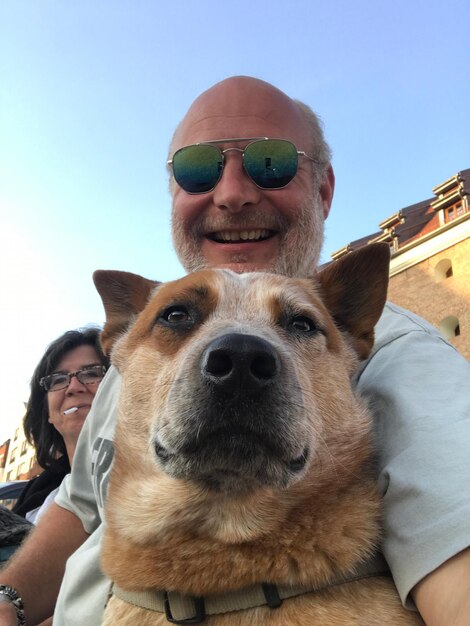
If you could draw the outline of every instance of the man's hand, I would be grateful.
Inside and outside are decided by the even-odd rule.
[[[417,607],[427,626],[470,626],[470,548],[467,548],[438,567],[415,586],[411,593]]]

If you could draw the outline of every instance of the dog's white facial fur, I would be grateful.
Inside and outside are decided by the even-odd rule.
[[[226,541],[241,540],[267,532],[282,519],[290,498],[295,499],[303,492],[311,494],[337,482],[347,481],[363,457],[359,451],[370,430],[370,416],[349,385],[359,357],[366,356],[373,342],[373,328],[385,301],[388,252],[381,247],[379,253],[370,252],[320,275],[318,282],[259,273],[238,275],[226,270],[204,270],[160,286],[133,275],[116,272],[98,272],[94,278],[108,314],[102,343],[109,349],[112,344],[112,360],[122,375],[114,473],[111,485],[119,507],[121,489],[141,494],[133,509],[115,519],[124,534],[133,533],[132,522],[141,524],[140,541],[164,537],[169,524],[200,525],[200,529]],[[372,255],[381,268],[373,277],[367,268]],[[127,321],[141,311],[128,332],[118,337]],[[257,506],[248,505],[256,496]]]

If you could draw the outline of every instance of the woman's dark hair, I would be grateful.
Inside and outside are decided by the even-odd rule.
[[[23,422],[24,433],[29,443],[35,447],[38,464],[44,469],[48,468],[55,459],[66,454],[66,447],[62,436],[48,420],[49,416],[48,408],[47,393],[40,384],[41,378],[55,372],[58,365],[65,355],[79,346],[86,345],[93,347],[103,365],[109,367],[109,359],[103,353],[99,340],[100,328],[90,327],[82,329],[67,331],[49,345],[34,372],[30,384],[31,391]]]

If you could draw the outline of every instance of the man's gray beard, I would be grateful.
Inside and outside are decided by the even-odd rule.
[[[173,210],[172,221],[172,230],[174,246],[179,259],[186,271],[191,272],[208,266],[207,262],[201,253],[200,244],[202,233],[219,231],[242,227],[248,230],[252,227],[260,227],[284,232],[280,245],[280,254],[272,266],[255,268],[260,271],[269,271],[289,276],[304,277],[311,276],[317,267],[323,242],[324,226],[323,210],[319,192],[315,192],[299,207],[298,218],[295,223],[290,223],[281,215],[272,215],[266,216],[262,210],[249,210],[241,217],[237,215],[227,215],[216,221],[202,219],[193,224],[189,234],[185,232],[182,221]],[[240,255],[235,255],[229,260],[233,263],[244,264],[245,258]]]

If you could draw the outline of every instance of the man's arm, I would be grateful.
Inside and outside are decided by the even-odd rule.
[[[470,547],[469,547],[444,563],[428,575],[414,587],[411,593],[417,607],[427,626],[470,626]]]
[[[27,624],[36,624],[52,615],[65,569],[66,560],[88,537],[79,518],[69,511],[52,503],[34,530],[4,569],[0,571],[0,583],[14,587],[23,600]],[[16,626],[16,616],[9,605],[0,602],[0,626]]]

